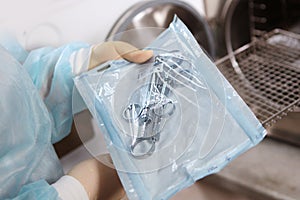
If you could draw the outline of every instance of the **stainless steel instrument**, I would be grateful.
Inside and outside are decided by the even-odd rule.
[[[149,83],[147,85],[137,89],[138,91],[134,92],[132,96],[144,96],[139,93],[146,93],[140,103],[135,103],[131,102],[124,110],[122,114],[123,118],[128,121],[132,134],[132,140],[130,146],[131,155],[137,158],[145,158],[153,154],[156,144],[159,140],[164,127],[170,117],[172,116],[176,109],[176,99],[169,96],[174,96],[172,91],[177,87],[182,85],[187,86],[187,89],[191,89],[194,87],[201,87],[201,84],[198,84],[196,77],[185,67],[189,66],[189,62],[184,58],[175,52],[167,53],[156,56],[153,65],[154,69],[152,70]]]

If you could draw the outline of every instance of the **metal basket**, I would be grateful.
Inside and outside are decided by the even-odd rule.
[[[227,79],[233,86],[248,105],[263,125],[266,127],[273,125],[278,119],[300,106],[300,35],[278,29],[275,29],[250,43],[240,48],[233,53],[217,61],[216,64]],[[234,66],[235,64],[241,72],[239,74]]]

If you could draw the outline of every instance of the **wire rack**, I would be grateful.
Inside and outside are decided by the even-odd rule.
[[[265,127],[269,127],[282,117],[300,106],[300,35],[278,29],[275,29],[262,37],[244,46],[237,50],[231,55],[229,55],[217,61],[216,63],[218,67],[223,74],[232,85]],[[237,64],[242,73],[238,73],[233,66]],[[234,64],[232,61],[234,56]]]

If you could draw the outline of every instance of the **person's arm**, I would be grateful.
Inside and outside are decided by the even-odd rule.
[[[39,92],[40,96],[48,110],[53,130],[51,134],[51,142],[54,143],[58,142],[70,133],[71,127],[73,121],[72,108],[72,102],[73,80],[72,67],[70,61],[69,61],[72,54],[80,49],[89,48],[89,45],[82,43],[72,43],[58,48],[48,47],[39,48],[31,51],[23,64],[23,66],[27,71],[31,78],[34,85]]]

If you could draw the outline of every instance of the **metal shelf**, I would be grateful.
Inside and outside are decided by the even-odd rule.
[[[240,48],[233,53],[217,61],[216,64],[222,73],[233,86],[265,127],[271,126],[280,118],[300,106],[300,35],[278,29],[275,29],[250,43]],[[243,73],[238,73],[237,68]]]

